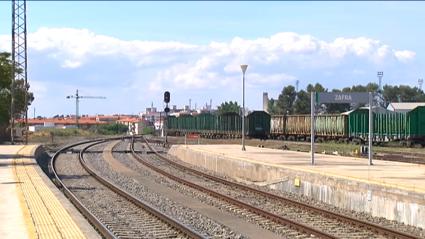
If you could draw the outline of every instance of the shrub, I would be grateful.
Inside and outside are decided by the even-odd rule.
[[[128,131],[128,127],[126,125],[115,123],[111,124],[99,125],[97,129],[99,134],[110,135],[119,134],[123,134],[127,132]]]

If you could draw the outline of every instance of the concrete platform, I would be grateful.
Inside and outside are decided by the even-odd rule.
[[[258,185],[264,185],[276,189],[305,195],[342,208],[363,212],[412,225],[425,228],[425,165],[412,164],[389,161],[375,160],[373,166],[368,166],[368,161],[364,159],[316,154],[315,166],[310,164],[310,154],[306,153],[253,147],[246,147],[246,151],[241,151],[241,145],[175,145],[169,150],[169,154],[173,155],[188,163],[194,164],[241,181],[254,183]]]
[[[88,223],[51,182],[39,167],[34,158],[39,151],[38,145],[0,146],[0,238],[100,238],[94,230]]]

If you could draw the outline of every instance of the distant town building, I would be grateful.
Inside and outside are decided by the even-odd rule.
[[[76,126],[76,122],[75,117],[63,117],[65,118],[59,117],[61,118],[58,117],[54,118],[44,118],[28,119],[29,131],[30,131],[34,132],[42,129],[51,128],[75,128]],[[91,117],[83,117],[79,118],[79,126],[82,128],[89,128],[92,126],[103,124],[105,124],[108,122],[101,121],[97,121],[95,116]],[[24,122],[24,119],[19,119],[18,122]]]
[[[127,118],[121,119],[117,121],[116,122],[120,124],[126,125],[128,128],[127,134],[131,135],[138,134],[142,134],[143,132],[144,126],[145,128],[148,124],[145,121],[138,117],[137,118],[133,117],[131,118]]]
[[[396,112],[407,112],[412,110],[419,106],[425,106],[425,102],[391,102],[387,107],[387,109]]]
[[[155,129],[159,130],[162,129],[163,123],[165,119],[165,112],[163,111],[158,111],[156,107],[152,107],[154,106],[152,104],[151,107],[145,108],[145,112],[141,112],[139,115],[142,119],[154,125]],[[217,110],[212,110],[211,103],[210,105],[206,104],[202,109],[194,110],[196,109],[190,109],[190,105],[185,105],[184,107],[179,109],[176,105],[174,105],[170,106],[170,111],[167,115],[173,116],[177,116],[185,114],[195,115],[197,114],[209,112],[213,113]],[[212,102],[211,99],[210,102]]]

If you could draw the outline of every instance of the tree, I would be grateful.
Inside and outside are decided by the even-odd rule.
[[[306,89],[308,93],[315,92],[327,92],[327,88],[326,90],[320,83],[316,83],[314,86],[311,84],[307,85],[307,88]]]
[[[240,107],[236,101],[234,102],[230,101],[230,102],[225,101],[227,102],[223,102],[218,108],[218,113],[221,114],[233,112],[238,114],[240,113],[241,105]]]
[[[10,60],[11,54],[3,51],[0,55],[0,126],[8,125],[11,116],[10,112],[11,94],[12,72],[13,68],[11,58]],[[15,118],[20,117],[25,111],[25,94],[27,94],[28,106],[31,104],[34,99],[33,93],[27,91],[25,86],[24,79],[19,79],[15,81],[14,87],[14,91],[15,107],[14,114]],[[22,69],[16,67],[14,70],[17,72],[22,72]]]
[[[277,100],[276,100],[272,98],[271,98],[268,103],[268,113],[272,115],[277,115],[278,113],[277,104]]]
[[[285,87],[284,87],[281,93],[278,98],[277,103],[277,113],[280,114],[292,114],[293,112],[293,106],[296,96],[296,92],[294,86],[290,85]]]
[[[329,89],[324,88],[319,82],[314,85],[311,84],[307,85],[306,90],[302,90],[297,93],[292,85],[284,87],[277,100],[273,99],[270,100],[268,106],[268,110],[270,114],[310,114],[310,108],[311,92],[327,92]],[[386,104],[382,104],[384,102],[380,99],[376,98],[374,100],[378,100],[384,108],[391,102],[425,102],[425,93],[420,89],[416,87],[412,87],[405,85],[395,86],[385,85],[382,92],[383,98]],[[364,105],[364,104],[323,104],[316,107],[316,112],[321,113],[342,113]],[[332,92],[341,92],[345,93],[356,92],[377,92],[378,88],[378,84],[374,83],[369,83],[366,85],[354,85],[350,87],[345,87],[341,89],[333,89]]]
[[[294,103],[294,113],[297,114],[309,114],[311,110],[310,94],[303,90],[302,90],[297,93],[297,98]]]
[[[384,98],[387,103],[394,102],[424,102],[425,100],[425,95],[423,91],[416,87],[413,88],[409,86],[405,85],[395,86],[385,85],[383,88],[383,96]]]

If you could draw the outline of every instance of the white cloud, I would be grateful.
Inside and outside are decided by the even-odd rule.
[[[285,74],[278,74],[264,75],[255,73],[249,75],[249,78],[247,78],[247,82],[254,84],[283,84],[283,83],[296,80],[296,77],[291,75]]]
[[[333,41],[327,42],[316,38],[310,35],[303,35],[292,32],[281,32],[268,37],[259,38],[251,40],[238,37],[233,38],[230,42],[212,42],[207,45],[196,45],[173,41],[143,41],[139,40],[127,41],[108,36],[97,34],[87,29],[61,28],[41,28],[35,32],[28,35],[29,47],[37,51],[48,52],[50,56],[62,61],[63,67],[78,67],[82,65],[92,57],[99,56],[125,56],[141,65],[165,63],[169,64],[188,57],[195,61],[203,57],[203,61],[209,61],[205,58],[225,58],[229,60],[252,61],[258,64],[271,64],[287,57],[308,56],[313,59],[324,57],[336,60],[346,57],[353,56],[360,57],[366,60],[371,60],[393,56],[400,61],[411,60],[416,54],[411,51],[393,49],[377,40],[364,37],[352,38],[338,38]],[[0,42],[0,47],[5,47],[6,37],[1,35]]]
[[[241,76],[240,64],[248,64],[247,79],[248,86],[263,90],[273,86],[281,90],[282,84],[291,83],[297,79],[304,80],[300,77],[307,72],[320,72],[321,76],[327,77],[327,73],[338,78],[338,69],[347,69],[354,77],[358,77],[359,72],[366,72],[386,64],[395,64],[404,63],[414,60],[416,53],[410,50],[396,49],[378,40],[365,37],[349,38],[340,37],[330,41],[321,40],[311,35],[291,32],[281,32],[270,36],[253,39],[245,39],[237,36],[226,42],[212,41],[208,44],[192,44],[174,41],[160,41],[124,40],[109,36],[98,34],[87,29],[61,28],[41,28],[28,35],[28,45],[30,53],[50,62],[58,62],[63,69],[57,69],[58,75],[79,72],[83,77],[90,69],[81,70],[88,64],[92,67],[98,64],[115,64],[113,65],[102,65],[96,69],[113,68],[113,75],[109,76],[116,82],[121,82],[125,72],[128,80],[125,84],[126,90],[133,90],[140,95],[149,92],[159,92],[168,89],[186,91],[194,89],[221,89],[239,87]],[[10,37],[4,34],[0,39],[0,50],[10,50]],[[313,73],[313,77],[306,80],[319,81]],[[91,81],[88,76],[84,81]],[[90,72],[92,76],[97,72]],[[111,85],[112,89],[118,85]]]
[[[406,62],[413,59],[416,55],[416,53],[412,51],[404,50],[398,50],[394,51],[394,54],[397,59],[402,62]]]
[[[39,30],[28,35],[28,43],[29,47],[37,51],[45,52],[49,52],[49,56],[62,61],[62,66],[66,68],[75,68],[81,66],[92,57],[108,57],[125,56],[141,65],[164,62],[168,60],[171,54],[177,54],[182,51],[190,52],[193,49],[197,48],[197,46],[173,41],[164,42],[142,41],[126,41],[103,35],[99,35],[86,29],[60,28],[40,28]],[[166,58],[154,58],[155,54],[163,54],[164,52],[170,55],[163,55]]]

